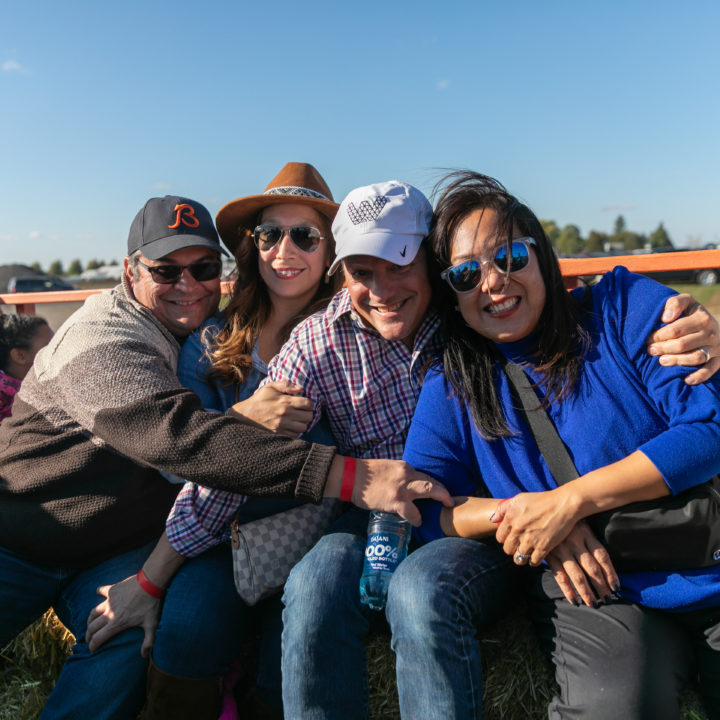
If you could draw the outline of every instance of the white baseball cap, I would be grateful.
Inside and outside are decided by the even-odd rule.
[[[407,265],[414,259],[423,239],[428,233],[432,216],[432,207],[423,193],[413,186],[394,180],[355,188],[343,199],[332,225],[336,248],[336,257],[328,272],[332,275],[346,257],[356,255],[367,255],[379,258],[398,265]]]

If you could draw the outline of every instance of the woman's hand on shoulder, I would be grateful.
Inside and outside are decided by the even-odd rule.
[[[691,295],[683,293],[669,298],[666,302],[661,320],[668,324],[654,332],[648,339],[648,351],[651,355],[658,356],[659,363],[665,366],[700,366],[699,369],[685,378],[687,384],[699,384],[711,378],[720,368],[720,332],[717,320],[700,304]]]
[[[313,402],[300,394],[303,388],[287,381],[269,381],[250,397],[234,405],[228,410],[227,414],[249,424],[253,424],[280,435],[296,439],[305,432],[313,418]]]
[[[587,523],[580,521],[574,527],[566,538],[548,554],[546,561],[566,599],[572,604],[578,605],[582,602],[591,607],[597,607],[600,602],[609,600],[619,588],[619,578],[606,549],[597,539]]]
[[[137,576],[134,575],[116,584],[98,587],[97,593],[105,598],[89,614],[85,639],[91,652],[95,651],[110,638],[128,628],[138,626],[144,628],[144,638],[141,648],[142,657],[149,657],[153,643],[161,609],[161,600],[154,598],[139,586]]]

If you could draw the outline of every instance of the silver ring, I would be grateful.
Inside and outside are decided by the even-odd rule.
[[[703,364],[707,363],[711,358],[709,351],[706,348],[702,347],[698,349],[702,352],[705,358]]]
[[[531,554],[526,554],[520,553],[520,551],[516,552],[514,558],[517,564],[523,564],[529,561],[531,557]]]

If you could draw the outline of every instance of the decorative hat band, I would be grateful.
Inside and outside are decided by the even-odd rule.
[[[265,191],[263,195],[283,195],[308,197],[320,199],[332,202],[329,198],[321,193],[311,189],[299,186],[283,186],[279,187],[275,187]]]

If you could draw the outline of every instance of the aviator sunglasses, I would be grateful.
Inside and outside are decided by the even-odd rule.
[[[441,278],[447,281],[451,288],[458,293],[467,293],[472,291],[481,284],[483,276],[483,267],[491,262],[502,274],[516,272],[526,267],[529,261],[529,245],[537,245],[533,237],[524,237],[512,240],[508,251],[507,245],[498,246],[493,260],[482,260],[475,258],[471,258],[455,266],[450,267],[441,272]]]
[[[166,264],[168,265],[149,266],[139,260],[137,263],[150,272],[153,281],[158,284],[172,284],[177,282],[180,278],[184,270],[187,269],[195,281],[202,282],[216,279],[220,276],[222,268],[222,263],[218,260],[197,262],[189,265]]]
[[[303,252],[308,253],[314,252],[319,246],[320,241],[325,239],[317,228],[310,226],[296,226],[284,228],[278,226],[268,225],[261,225],[256,227],[253,234],[255,243],[258,249],[263,252],[271,251],[281,240],[285,233],[289,234],[291,240],[296,247]]]

